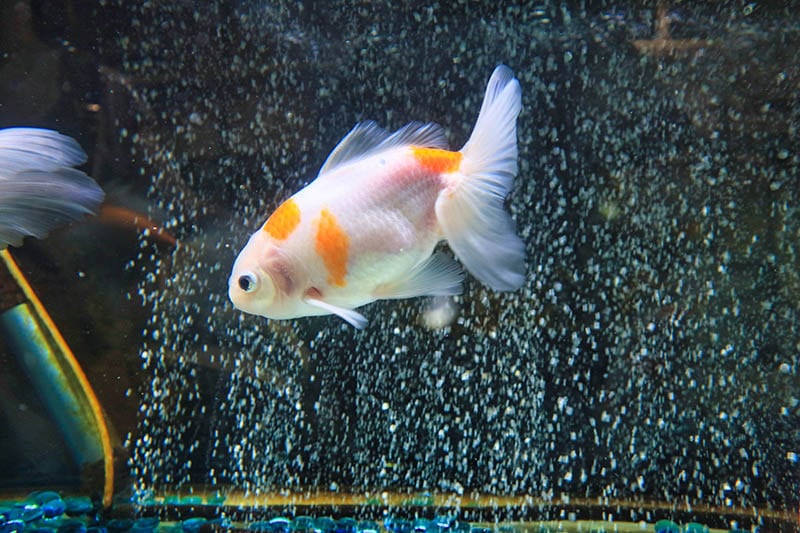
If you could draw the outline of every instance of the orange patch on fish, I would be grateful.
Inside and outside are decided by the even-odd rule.
[[[321,257],[329,275],[327,280],[329,284],[343,288],[346,284],[347,266],[350,240],[347,234],[339,224],[335,216],[328,209],[323,209],[320,214],[315,240],[315,248],[317,253]]]
[[[299,208],[294,200],[290,198],[278,207],[265,223],[262,229],[277,240],[285,240],[294,230],[298,225],[300,221],[300,212]]]
[[[455,172],[459,169],[463,155],[461,152],[432,148],[428,148],[412,146],[411,149],[414,156],[421,165],[431,171],[438,174]]]

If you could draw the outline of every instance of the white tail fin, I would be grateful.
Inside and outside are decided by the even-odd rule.
[[[503,203],[512,186],[517,170],[517,149],[516,120],[521,108],[521,90],[518,81],[508,67],[499,65],[491,76],[473,133],[461,151],[463,158],[458,172],[452,175],[452,181],[435,202],[437,219],[450,246],[469,271],[482,282],[495,290],[503,291],[518,289],[525,282],[525,246],[516,233],[515,223],[504,209]]]
[[[0,250],[8,244],[21,245],[23,237],[30,235],[41,238],[58,225],[77,219],[85,214],[96,213],[105,195],[97,183],[83,172],[72,167],[86,162],[86,155],[75,140],[54,131],[32,128],[9,128],[0,130]]]

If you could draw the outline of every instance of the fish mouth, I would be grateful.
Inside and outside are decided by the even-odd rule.
[[[234,306],[236,308],[244,311],[239,298],[238,289],[235,284],[235,275],[231,275],[228,281],[228,295],[229,299]]]

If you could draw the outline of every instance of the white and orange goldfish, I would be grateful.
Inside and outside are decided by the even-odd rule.
[[[371,122],[360,123],[343,138],[324,163],[316,179],[279,206],[252,237],[236,259],[229,281],[229,296],[237,309],[277,320],[334,313],[357,328],[363,328],[368,320],[354,309],[377,300],[460,294],[463,274],[455,259],[433,250],[444,239],[470,273],[495,291],[517,290],[525,281],[525,249],[503,204],[517,172],[516,120],[521,108],[521,89],[510,68],[500,65],[492,73],[472,136],[460,151],[450,151],[443,130],[436,124],[411,123],[391,134]]]

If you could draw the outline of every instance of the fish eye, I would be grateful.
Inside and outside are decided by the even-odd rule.
[[[258,281],[255,275],[249,272],[240,276],[237,281],[239,287],[243,292],[248,293],[255,291],[258,285]]]

